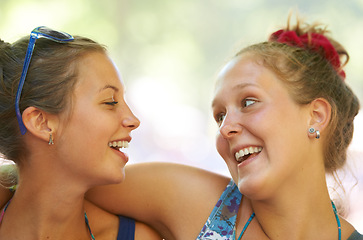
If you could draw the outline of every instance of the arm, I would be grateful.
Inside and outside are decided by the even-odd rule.
[[[138,239],[145,240],[162,240],[163,238],[154,230],[147,225],[139,222],[136,222],[135,225],[135,239],[138,240]]]
[[[161,233],[164,238],[171,239],[191,239],[196,238],[220,196],[230,179],[226,177],[200,169],[184,165],[168,163],[144,163],[129,165],[126,169],[126,180],[121,184],[98,187],[91,190],[85,195],[87,199],[106,210],[115,214],[126,215],[151,226]]]

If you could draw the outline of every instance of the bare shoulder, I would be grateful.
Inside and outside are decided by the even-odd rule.
[[[106,211],[87,201],[85,201],[84,206],[86,214],[87,214],[90,227],[96,239],[117,239],[119,221],[117,216]]]
[[[136,222],[135,225],[135,240],[162,240],[163,238],[153,229],[152,228],[145,224],[140,222]]]
[[[342,235],[342,239],[349,239],[349,238],[356,230],[353,225],[352,225],[346,220],[342,218],[341,219],[341,223]]]
[[[106,211],[87,201],[85,201],[85,209],[88,216],[90,226],[94,235],[96,239],[116,239],[118,234],[119,226],[120,222],[119,221],[119,217]],[[143,223],[135,221],[135,240],[160,240],[162,239],[158,233],[154,229]]]

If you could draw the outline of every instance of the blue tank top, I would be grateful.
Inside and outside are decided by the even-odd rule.
[[[231,180],[222,194],[220,198],[214,208],[207,221],[203,227],[197,239],[198,240],[204,240],[208,239],[219,240],[225,240],[229,239],[233,240],[237,238],[235,237],[236,229],[236,219],[239,208],[241,202],[242,196],[234,182]]]
[[[135,220],[123,216],[119,216],[119,228],[118,233],[117,240],[134,240],[135,230]]]

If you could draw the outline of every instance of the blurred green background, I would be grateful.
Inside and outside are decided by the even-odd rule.
[[[225,62],[240,48],[253,43],[266,40],[269,34],[285,24],[290,10],[297,11],[310,22],[318,21],[328,25],[333,37],[342,43],[350,54],[350,62],[346,69],[348,84],[352,86],[362,103],[363,94],[363,0],[294,0],[199,0],[71,0],[0,0],[0,38],[8,42],[12,42],[29,33],[34,27],[44,25],[76,35],[86,36],[108,46],[109,52],[119,68],[127,88],[127,99],[142,123],[140,127],[135,133],[129,151],[131,163],[143,161],[173,161],[197,166],[229,175],[223,160],[218,155],[214,146],[214,135],[217,129],[211,117],[210,104],[216,74]],[[350,163],[359,182],[352,194],[352,210],[349,218],[363,233],[363,211],[360,205],[363,191],[363,117],[361,112],[356,119],[356,131],[350,151]],[[345,182],[350,183],[356,181],[348,177]]]

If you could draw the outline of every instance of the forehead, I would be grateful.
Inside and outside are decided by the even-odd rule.
[[[82,89],[82,91],[93,91],[111,90],[123,92],[124,86],[121,77],[117,68],[112,60],[105,53],[101,52],[93,52],[87,54],[80,59],[78,65],[78,89]]]
[[[264,84],[267,87],[274,84],[274,80],[278,77],[274,73],[267,68],[263,66],[262,61],[258,58],[250,54],[243,54],[232,59],[224,66],[218,75],[216,86],[216,94],[222,88],[227,87],[231,87],[241,85],[260,85]]]
[[[257,58],[252,56],[253,55],[242,55],[235,57],[228,62],[222,69],[218,75],[218,78],[217,85],[224,81],[222,80],[229,79],[234,79],[244,77],[252,77],[256,75],[262,70],[260,64],[258,64]]]
[[[239,94],[241,90],[254,88],[266,96],[287,95],[287,89],[275,73],[263,65],[263,61],[251,54],[243,54],[236,57],[231,60],[223,67],[218,76],[215,89],[214,97],[212,105],[213,106],[220,101],[223,101],[233,96],[234,93]]]

